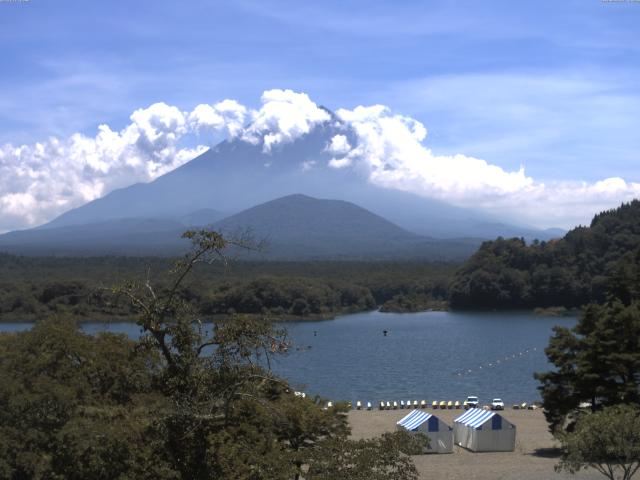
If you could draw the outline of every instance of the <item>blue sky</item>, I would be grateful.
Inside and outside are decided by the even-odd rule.
[[[256,108],[263,90],[287,88],[307,93],[313,101],[333,109],[380,103],[423,122],[429,133],[425,143],[439,155],[460,153],[479,158],[512,172],[522,166],[539,182],[570,181],[594,182],[609,177],[620,177],[629,182],[640,182],[639,157],[640,129],[640,2],[591,0],[487,1],[320,1],[314,2],[255,0],[216,2],[191,1],[185,2],[32,0],[0,3],[0,41],[3,45],[0,81],[0,144],[32,144],[52,136],[64,138],[78,132],[92,136],[103,122],[118,130],[126,126],[133,111],[161,101],[188,111],[199,104],[230,98]]]

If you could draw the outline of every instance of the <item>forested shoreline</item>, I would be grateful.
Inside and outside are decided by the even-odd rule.
[[[191,280],[180,290],[184,300],[192,304],[205,319],[240,313],[245,314],[266,315],[275,320],[332,318],[336,315],[370,310],[380,307],[387,311],[414,311],[427,308],[446,308],[448,282],[458,265],[446,263],[403,262],[255,262],[234,261],[227,265],[198,265]],[[133,317],[131,305],[111,293],[111,287],[131,278],[141,280],[170,270],[172,260],[164,258],[99,257],[83,258],[61,257],[35,258],[0,254],[0,322],[29,322],[54,314],[69,315],[81,321],[130,321]]]

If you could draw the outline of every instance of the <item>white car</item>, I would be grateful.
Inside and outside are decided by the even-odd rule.
[[[492,410],[504,410],[504,402],[499,398],[494,398],[492,401],[491,406]]]
[[[477,408],[479,403],[478,397],[476,396],[468,396],[466,401],[465,402],[465,408]]]

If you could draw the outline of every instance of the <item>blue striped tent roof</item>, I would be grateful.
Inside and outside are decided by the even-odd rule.
[[[478,428],[486,422],[497,414],[493,411],[480,409],[478,408],[474,408],[468,410],[462,415],[454,420],[454,422],[459,423],[472,428]]]
[[[414,410],[406,416],[397,422],[397,426],[401,426],[410,431],[416,429],[425,422],[429,420],[433,415],[429,413],[419,410]]]

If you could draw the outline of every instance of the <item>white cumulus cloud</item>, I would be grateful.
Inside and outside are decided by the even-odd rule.
[[[290,90],[270,90],[264,92],[261,99],[263,105],[259,110],[252,113],[250,126],[242,133],[242,138],[253,143],[263,142],[263,148],[264,152],[270,152],[273,146],[282,143],[290,142],[304,134],[309,133],[315,125],[330,120],[330,116],[327,111],[317,106],[306,94],[294,92]]]
[[[640,196],[640,183],[628,182],[620,178],[608,178],[594,183],[580,182],[540,182],[526,175],[524,168],[508,171],[487,161],[462,154],[452,155],[437,155],[424,144],[427,134],[426,128],[417,120],[393,113],[385,106],[376,105],[368,107],[359,106],[352,110],[339,109],[336,114],[355,130],[358,142],[344,157],[331,160],[330,166],[338,169],[352,164],[367,171],[371,182],[382,186],[411,192],[466,207],[483,208],[521,223],[527,223],[541,227],[558,226],[568,227],[588,221],[594,213]]]
[[[102,124],[93,137],[78,133],[64,139],[52,138],[30,145],[0,145],[0,231],[29,227],[43,223],[66,211],[132,183],[150,181],[194,158],[222,135],[259,145],[265,153],[274,153],[274,148],[294,141],[326,121],[335,126],[336,118],[312,101],[307,94],[286,90],[269,90],[263,93],[259,109],[251,109],[233,100],[198,105],[188,113],[175,106],[159,103],[134,111],[130,117],[130,123],[120,130]],[[415,119],[394,113],[386,106],[375,105],[336,110],[340,133],[327,140],[324,152],[318,152],[318,160],[329,153],[330,159],[327,163],[305,158],[300,167],[311,175],[319,168],[352,168],[364,173],[370,182],[389,188],[404,190],[459,205],[485,208],[505,217],[539,226],[570,226],[588,221],[595,212],[640,196],[640,184],[620,178],[606,178],[596,182],[541,182],[527,175],[524,169],[509,171],[486,160],[465,155],[437,155],[427,145],[427,128]]]
[[[215,105],[203,104],[196,106],[192,112],[188,115],[189,126],[196,131],[200,133],[217,133],[221,131],[226,131],[230,137],[234,137],[240,134],[243,130],[248,112],[247,108],[236,101],[227,99],[217,103]]]
[[[177,143],[187,131],[184,114],[175,108],[159,102],[145,109],[136,110],[130,117],[131,123],[121,131],[114,131],[107,125],[100,125],[94,138],[77,133],[64,140],[53,138],[31,145],[14,146],[9,143],[0,147],[0,230],[32,226],[44,222],[69,209],[98,198],[112,190],[138,182],[151,180],[175,168],[204,151],[204,147],[180,148]]]

